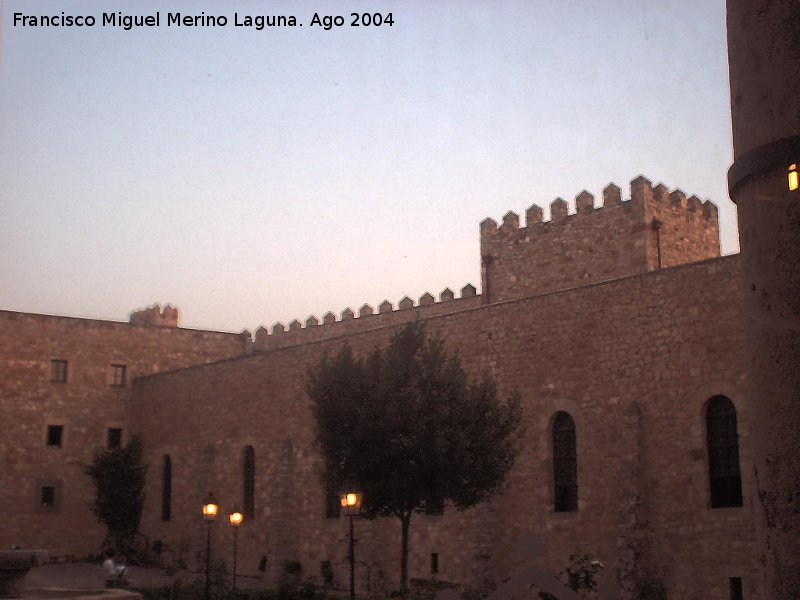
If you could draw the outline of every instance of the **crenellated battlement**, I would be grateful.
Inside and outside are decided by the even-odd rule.
[[[597,203],[595,196],[586,190],[582,190],[574,199],[575,212],[569,214],[569,204],[559,196],[549,204],[550,220],[544,221],[544,208],[534,203],[525,211],[525,226],[520,225],[520,215],[513,211],[509,211],[504,215],[500,224],[492,218],[485,218],[480,225],[481,236],[501,235],[523,237],[547,232],[548,226],[565,225],[569,220],[582,217],[603,219],[608,213],[604,208],[623,206],[644,208],[658,203],[664,207],[682,208],[686,210],[688,218],[694,215],[700,216],[711,226],[718,226],[718,210],[716,205],[708,199],[704,201],[693,195],[688,198],[682,190],[676,189],[672,192],[662,183],[653,186],[650,180],[641,175],[630,182],[630,198],[623,200],[620,187],[611,183],[603,189],[600,199]]]
[[[179,308],[166,304],[162,309],[158,303],[142,309],[138,309],[130,313],[129,318],[130,324],[166,327],[178,327],[179,321]]]
[[[480,305],[480,297],[472,284],[468,284],[460,289],[460,298],[455,298],[454,292],[447,287],[440,292],[438,302],[430,292],[425,292],[416,303],[408,296],[403,297],[397,304],[397,309],[390,301],[385,300],[378,305],[377,310],[368,304],[363,304],[358,310],[358,314],[350,307],[346,308],[337,315],[332,312],[325,313],[321,321],[314,315],[309,316],[304,323],[296,319],[289,324],[288,328],[281,322],[274,323],[269,331],[264,325],[256,329],[254,346],[256,350],[268,350],[327,338],[380,327],[411,321],[415,319],[450,313]]]
[[[508,211],[499,223],[490,217],[480,223],[483,301],[488,303],[625,276],[696,261],[719,255],[718,209],[714,203],[693,195],[689,197],[680,189],[671,190],[661,182],[654,186],[650,180],[641,175],[630,181],[630,197],[623,200],[621,188],[612,183],[603,189],[599,201],[586,189],[575,195],[573,214],[564,198],[557,198],[549,204],[550,220],[544,221],[544,207],[534,203],[525,211],[525,225],[521,226],[519,213]]]
[[[355,310],[350,306],[338,313],[328,312],[320,318],[312,314],[303,321],[295,319],[288,323],[276,322],[269,328],[262,326],[255,331],[255,350],[268,350],[457,311],[487,303],[501,301],[643,273],[653,269],[687,263],[719,255],[718,214],[716,205],[660,183],[655,186],[641,174],[630,182],[630,197],[624,200],[621,188],[612,183],[603,188],[599,201],[586,189],[574,197],[574,213],[564,198],[557,198],[549,204],[549,221],[544,220],[544,207],[534,203],[525,212],[525,225],[521,226],[519,213],[508,211],[499,223],[490,217],[480,223],[483,292],[479,297],[473,285],[463,286],[459,300],[448,287],[440,293],[438,301],[429,291],[422,294],[417,301],[406,295],[395,305],[386,299],[376,307],[365,303]]]

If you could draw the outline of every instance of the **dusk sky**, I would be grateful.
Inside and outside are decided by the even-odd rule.
[[[478,222],[563,197],[571,202],[583,188],[598,196],[608,182],[618,183],[627,199],[629,182],[639,174],[719,205],[723,254],[739,251],[734,207],[727,194],[726,175],[732,159],[724,0],[567,0],[414,2],[146,1],[67,2],[0,0],[0,309],[121,320],[134,309],[168,301],[182,310],[181,326],[236,331],[323,314],[408,297],[480,284]],[[93,15],[94,27],[14,27],[14,13],[61,16]],[[103,12],[160,16],[160,26],[131,29],[101,25]],[[236,27],[235,15],[294,15],[302,27]],[[228,26],[167,26],[169,14],[227,16]],[[393,26],[349,27],[352,12],[392,14]],[[327,31],[310,25],[314,15],[343,15],[345,24]]]

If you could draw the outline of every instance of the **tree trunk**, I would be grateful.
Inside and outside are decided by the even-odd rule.
[[[408,542],[408,536],[411,513],[405,513],[400,516],[402,528],[401,559],[401,593],[403,598],[408,598],[408,553],[409,549]]]

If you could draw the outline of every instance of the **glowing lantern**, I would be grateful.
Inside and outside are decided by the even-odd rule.
[[[342,507],[347,509],[349,513],[350,511],[356,511],[360,508],[362,500],[362,494],[357,492],[347,492],[341,494],[340,498]]]
[[[218,506],[215,501],[212,494],[210,492],[208,496],[202,507],[203,518],[208,521],[212,521],[216,518],[218,511]]]

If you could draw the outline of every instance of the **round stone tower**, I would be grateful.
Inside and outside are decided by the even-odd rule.
[[[793,188],[793,173],[800,165],[800,5],[796,0],[727,0],[727,17],[734,161],[729,173],[729,189],[732,200],[737,203],[748,319],[748,348],[750,355],[750,397],[752,405],[752,433],[756,487],[754,497],[756,526],[764,570],[759,586],[762,599],[777,600],[800,597],[800,406],[800,190]]]

